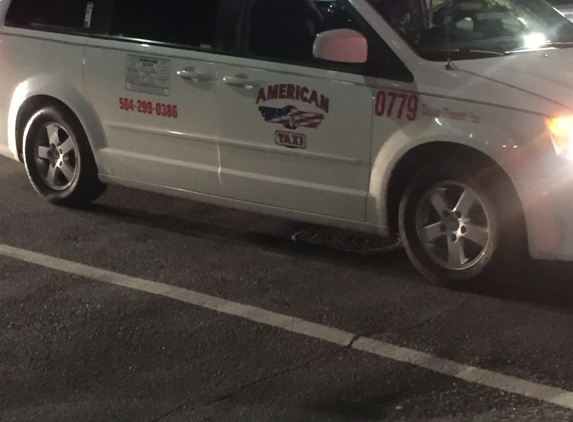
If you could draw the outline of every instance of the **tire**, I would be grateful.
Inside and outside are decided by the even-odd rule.
[[[53,204],[72,207],[84,206],[98,198],[104,191],[106,186],[99,181],[96,163],[86,134],[78,120],[71,112],[60,106],[53,105],[44,108],[33,115],[26,125],[23,141],[23,154],[24,162],[29,179],[36,192]]]
[[[516,270],[518,260],[524,252],[525,232],[520,202],[508,178],[499,170],[492,170],[492,166],[459,164],[467,160],[460,159],[457,163],[450,160],[437,162],[425,167],[413,177],[402,198],[399,210],[399,228],[402,241],[413,265],[432,283],[453,288],[479,290],[486,286],[491,287],[491,282],[507,281]]]

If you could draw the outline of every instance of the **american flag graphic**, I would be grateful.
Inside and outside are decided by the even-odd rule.
[[[285,106],[284,108],[262,107],[258,108],[266,122],[281,124],[286,128],[290,129],[294,129],[301,127],[317,128],[324,118],[324,114],[300,111],[294,106]]]

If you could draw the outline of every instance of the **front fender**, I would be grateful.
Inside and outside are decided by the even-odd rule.
[[[389,227],[388,190],[394,169],[403,160],[407,160],[410,152],[423,145],[441,147],[439,151],[449,151],[445,144],[454,144],[481,153],[497,164],[508,176],[515,188],[523,207],[528,231],[532,242],[544,242],[536,233],[539,226],[543,225],[546,231],[548,224],[555,226],[557,220],[539,214],[539,189],[530,185],[531,178],[544,178],[555,164],[556,156],[546,130],[543,116],[522,112],[498,110],[494,113],[489,109],[476,106],[473,111],[474,121],[449,119],[441,117],[422,116],[414,122],[400,126],[392,133],[383,138],[384,131],[388,126],[380,122],[374,126],[375,140],[372,153],[372,167],[367,208],[367,221],[378,226]],[[546,211],[551,208],[551,204],[544,205]]]

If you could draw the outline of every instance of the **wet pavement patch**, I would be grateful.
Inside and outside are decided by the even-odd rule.
[[[400,239],[396,236],[383,237],[376,235],[359,233],[336,229],[325,228],[323,229],[313,229],[300,231],[292,235],[292,240],[298,242],[304,243],[317,246],[324,246],[332,249],[349,252],[363,254],[377,254],[394,251],[402,247]]]

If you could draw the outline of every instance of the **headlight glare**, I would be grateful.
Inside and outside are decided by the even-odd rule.
[[[555,149],[558,154],[566,156],[568,158],[573,159],[573,116],[568,116],[564,117],[546,118],[546,125],[550,133]]]

